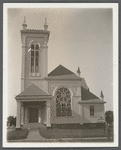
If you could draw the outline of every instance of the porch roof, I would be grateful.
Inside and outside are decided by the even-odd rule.
[[[31,99],[38,98],[36,99],[41,98],[52,98],[50,94],[46,92],[34,84],[33,84],[27,88],[14,98],[19,99]]]

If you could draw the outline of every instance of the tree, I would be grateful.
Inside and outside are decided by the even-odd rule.
[[[15,127],[16,125],[16,117],[12,116],[9,116],[7,119],[7,123],[10,123],[10,126],[14,125]]]
[[[112,125],[110,124],[113,123],[113,111],[109,111],[111,110],[107,111],[106,111],[105,115],[105,119],[107,123],[108,124]]]

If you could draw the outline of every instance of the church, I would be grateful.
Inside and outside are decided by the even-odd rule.
[[[80,70],[78,67],[77,73],[75,73],[65,67],[60,65],[48,74],[48,46],[50,31],[48,31],[48,27],[46,18],[45,17],[44,30],[27,29],[26,19],[24,17],[24,21],[21,28],[23,28],[20,32],[21,34],[22,50],[21,85],[21,93],[15,97],[17,105],[17,116],[16,129],[27,128],[29,129],[34,128],[40,128],[43,124],[46,128],[64,126],[82,126],[87,124],[96,125],[104,122],[105,118],[104,103],[105,105],[104,96],[101,90],[100,98],[90,92],[89,88],[86,83],[84,78],[80,77]]]

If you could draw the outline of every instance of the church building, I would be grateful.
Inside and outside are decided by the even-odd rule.
[[[44,25],[44,30],[27,29],[26,19],[24,17],[24,22],[22,25],[23,29],[21,30],[22,52],[22,57],[21,80],[21,93],[15,97],[17,105],[17,116],[16,129],[25,128],[40,128],[42,125],[46,127],[52,127],[56,126],[67,125],[73,126],[77,125],[79,126],[87,124],[98,124],[102,123],[105,119],[104,104],[105,104],[104,97],[101,90],[101,98],[97,97],[97,96],[90,92],[89,88],[86,83],[84,78],[80,76],[81,73],[79,67],[76,74],[73,72],[61,65],[60,65],[48,74],[48,46],[47,46],[49,39],[50,31],[48,31],[48,27],[46,19]]]

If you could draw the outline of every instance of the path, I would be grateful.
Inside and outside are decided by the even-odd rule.
[[[35,140],[33,141],[40,140],[45,140],[45,138],[43,138],[40,134],[38,130],[30,130],[29,132],[26,140]]]

